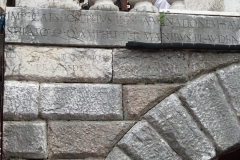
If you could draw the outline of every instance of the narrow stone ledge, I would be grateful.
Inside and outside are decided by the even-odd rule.
[[[49,124],[48,136],[49,152],[49,159],[54,158],[54,159],[59,158],[70,158],[68,159],[74,158],[83,159],[87,158],[92,157],[104,158],[125,133],[134,125],[134,122],[127,121],[103,122],[91,122],[87,121],[83,122],[79,121],[70,121],[66,122],[62,121],[51,121]]]
[[[225,92],[230,100],[230,104],[232,105],[236,112],[238,117],[240,118],[240,65],[235,65],[237,64],[233,65],[224,69],[218,71],[217,74],[219,78]]]
[[[209,74],[208,76],[203,76],[192,82],[188,85],[180,90],[180,96],[183,101],[186,105],[189,110],[194,116],[202,125],[203,129],[207,131],[216,144],[219,151],[223,151],[229,148],[234,146],[240,142],[240,128],[238,122],[230,108],[221,88],[220,87],[217,78],[214,74]]]
[[[4,122],[4,130],[3,134],[4,148],[4,155],[6,159],[10,157],[20,158],[31,159],[43,159],[47,158],[47,148],[46,127],[46,123],[41,121],[23,122],[12,122],[8,121],[10,122]]]
[[[40,84],[40,104],[41,108],[40,112],[42,117],[46,119],[57,120],[103,120],[122,120],[123,116],[122,105],[122,86],[113,84],[76,84],[74,83],[70,84],[62,83],[57,84]]]
[[[3,110],[4,120],[33,120],[37,119],[38,115],[38,111],[39,103],[38,99],[39,97],[39,85],[38,83],[30,82],[7,81],[5,81],[4,100],[4,105]]]
[[[162,101],[155,107],[148,112],[144,117],[158,132],[162,137],[166,140],[173,150],[183,157],[183,159],[190,159],[194,160],[199,159],[203,160],[203,159],[207,160],[212,158],[216,156],[215,149],[211,143],[207,138],[200,130],[197,125],[192,118],[188,113],[183,107],[179,99],[173,94],[168,97]]]
[[[106,83],[110,81],[112,77],[112,50],[106,49],[90,49],[76,48],[54,47],[41,47],[31,46],[7,45],[5,49],[5,54],[6,68],[5,75],[6,79],[28,80],[41,81],[66,82],[88,82]]]
[[[169,146],[149,125],[146,121],[140,121],[130,129],[126,135],[119,141],[118,146],[124,150],[131,158],[136,159],[145,159],[143,160],[157,159],[161,158],[163,160],[172,159],[176,160],[180,160],[181,159]]]
[[[122,150],[117,147],[114,147],[112,151],[110,152],[105,160],[131,160],[131,158],[130,158],[124,153],[122,152],[124,151],[120,151]]]
[[[135,50],[119,49],[115,49],[113,53],[113,82],[118,83],[145,83],[168,82],[186,82],[188,77],[188,65],[187,63],[188,59],[188,55],[182,52],[176,51],[170,51],[170,50],[162,52],[158,51],[140,50]]]

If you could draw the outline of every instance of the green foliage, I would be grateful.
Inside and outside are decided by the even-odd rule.
[[[161,24],[161,25],[165,23],[166,19],[164,11],[163,13],[162,11],[159,15],[159,20]]]

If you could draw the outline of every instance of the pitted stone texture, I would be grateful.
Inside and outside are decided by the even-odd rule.
[[[218,82],[217,78],[214,74],[210,74],[199,78],[180,90],[180,95],[186,106],[188,106],[189,111],[194,115],[196,120],[200,122],[203,128],[213,139],[216,144],[218,148],[217,149],[221,151],[226,150],[230,147],[232,147],[240,142],[240,128],[236,119],[228,103]]]
[[[155,107],[147,113],[144,117],[158,132],[168,143],[171,147],[176,152],[184,158],[182,159],[203,160],[208,160],[216,156],[215,149],[211,143],[207,138],[200,130],[197,125],[192,118],[184,108],[179,99],[173,94],[168,97],[162,101]]]
[[[5,81],[4,100],[4,111],[3,116],[4,114],[4,120],[32,120],[37,119],[38,115],[38,110],[39,104],[38,106],[39,100],[38,102],[39,94],[39,85],[38,83],[30,82],[7,81]]]
[[[188,55],[184,53],[177,51],[172,51],[170,50],[162,52],[163,51],[145,50],[135,50],[119,49],[115,49],[113,53],[113,81],[117,83],[144,83],[167,82],[186,82],[188,76],[187,75],[188,64],[187,63],[188,59]]]
[[[180,88],[181,84],[161,84],[159,85],[123,85],[123,99],[124,115],[124,119],[138,119],[143,115],[149,110],[155,106],[155,105],[175,91]]]
[[[112,50],[104,49],[89,49],[75,48],[53,47],[46,47],[24,46],[6,46],[5,52],[6,70],[5,75],[7,79],[17,79],[28,80],[43,81],[66,82],[110,82],[112,75]]]
[[[201,11],[224,11],[224,0],[217,0],[219,1],[213,0],[204,0],[200,1],[196,0],[184,0],[185,6],[186,6],[186,10]]]
[[[238,117],[240,118],[240,66],[239,64],[237,65],[233,65],[217,72],[217,74],[224,89],[230,101],[230,103],[234,108],[236,112]]]
[[[140,121],[130,129],[126,135],[119,141],[118,146],[126,152],[131,158],[141,160],[157,160],[155,159],[164,160],[179,160],[181,159],[169,146],[149,125],[146,121]]]
[[[81,9],[81,5],[80,7],[79,2],[78,0],[41,0],[37,1],[33,0],[16,0],[16,7],[20,7],[35,8],[54,8],[71,9]]]
[[[66,122],[60,121],[53,121],[49,123],[48,137],[49,153],[49,159],[54,158],[75,158],[82,159],[91,157],[104,158],[106,155],[114,146],[120,139],[132,126],[135,122],[124,121],[118,122],[120,121],[110,122],[92,122],[70,121]]]
[[[196,76],[198,74],[204,72],[210,71],[219,67],[225,66],[233,63],[236,62],[240,61],[240,54],[238,53],[225,53],[213,52],[214,51],[209,52],[209,50],[206,54],[206,50],[204,53],[195,53],[197,52],[192,53],[190,60],[190,77],[192,78]]]
[[[62,83],[58,84],[40,84],[40,95],[41,115],[43,118],[55,120],[57,119],[70,120],[74,119],[83,120],[121,120],[123,116],[122,109],[122,90],[121,85],[107,84],[69,84]]]
[[[114,147],[112,151],[110,152],[105,160],[131,160],[131,158],[129,158],[125,153],[124,154],[122,150],[117,147]]]
[[[5,158],[11,157],[31,159],[42,159],[47,158],[47,149],[46,128],[46,123],[41,121],[35,121],[33,122],[4,122],[4,134],[3,132],[4,138],[3,137],[4,145],[4,152]]]
[[[224,0],[225,9],[223,10],[226,12],[240,12],[240,2],[239,4],[240,1],[238,0],[234,0],[228,1],[230,0]]]
[[[170,9],[174,9],[183,10],[185,9],[185,5],[183,1],[176,1],[174,2],[173,2],[170,8]]]

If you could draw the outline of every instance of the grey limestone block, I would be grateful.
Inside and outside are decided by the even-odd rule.
[[[117,146],[124,150],[132,159],[145,160],[157,160],[155,159],[162,160],[178,160],[183,159],[177,155],[171,148],[159,135],[146,121],[142,120],[132,127],[124,136],[119,142]]]
[[[106,49],[75,48],[57,47],[47,47],[27,46],[11,45],[7,45],[5,49],[5,54],[6,68],[5,75],[6,79],[28,80],[41,81],[64,82],[91,82],[106,83],[110,81],[112,77],[112,50]]]
[[[49,124],[48,137],[49,155],[49,159],[53,158],[54,159],[61,158],[59,159],[64,159],[68,158],[69,159],[74,158],[82,159],[89,158],[104,158],[107,154],[128,130],[133,126],[134,122],[126,121],[99,122],[93,121],[50,121]]]
[[[207,160],[211,159],[216,156],[215,149],[209,139],[202,133],[193,119],[184,108],[179,100],[175,94],[173,94],[168,97],[162,101],[155,107],[148,112],[144,117],[158,132],[168,143],[175,152],[182,156],[185,160],[189,159],[194,160]]]
[[[3,132],[4,154],[5,158],[11,157],[27,159],[43,159],[47,158],[47,150],[46,123],[42,121],[21,122],[5,121],[3,127]]]
[[[133,119],[137,120],[142,116],[149,110],[152,108],[162,100],[177,90],[181,87],[181,84],[157,84],[153,85],[123,85],[123,99],[124,115],[124,119]]]
[[[59,119],[66,120],[78,119],[79,120],[122,120],[123,116],[122,105],[122,86],[114,84],[83,84],[69,83],[71,84],[63,83],[55,83],[51,84],[40,84],[40,103],[41,107],[40,109],[40,113],[43,118],[55,120]]]
[[[237,119],[234,115],[218,82],[217,78],[215,74],[207,74],[209,75],[203,76],[192,82],[180,90],[179,94],[185,105],[188,109],[194,116],[194,118],[201,124],[203,131],[204,129],[211,139],[213,139],[218,151],[222,151],[226,150],[231,147],[232,147],[240,142],[240,128]]]
[[[224,11],[225,6],[224,5],[224,0],[217,0],[219,1],[211,0],[204,0],[200,1],[196,0],[184,0],[185,4],[187,10],[200,11]]]
[[[166,51],[146,50],[138,50],[118,49],[113,50],[113,81],[116,83],[145,83],[168,82],[186,82],[188,78],[188,54],[180,51],[176,51],[170,50]]]
[[[238,117],[240,118],[240,66],[239,64],[235,64],[233,65],[228,67],[217,71],[217,76],[219,77],[220,83],[221,83],[226,94],[229,99],[230,104],[232,105],[236,112]]]
[[[111,149],[111,151],[108,155],[105,160],[130,160],[132,159],[128,157],[122,150],[117,147],[114,147],[112,151]]]
[[[39,99],[39,84],[34,82],[30,82],[10,81],[5,81],[4,92],[4,105],[3,110],[4,120],[32,120],[37,119],[38,115]]]

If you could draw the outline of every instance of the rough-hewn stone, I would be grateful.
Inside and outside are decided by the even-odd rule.
[[[181,85],[177,84],[162,84],[158,85],[124,85],[123,88],[123,99],[124,115],[124,119],[138,119],[162,100],[175,91],[180,88]]]
[[[188,55],[180,51],[173,51],[171,50],[165,51],[133,50],[121,49],[115,49],[113,53],[113,81],[117,83],[140,83],[140,82],[144,83],[165,82],[185,82],[187,79],[187,70],[188,66],[187,63],[188,59]]]
[[[200,1],[196,0],[184,0],[186,8],[186,10],[201,11],[201,10],[206,11],[224,11],[224,0],[217,0],[219,1],[213,0],[204,0]],[[228,1],[229,3],[229,0]]]
[[[41,117],[48,119],[62,119],[69,120],[73,119],[84,120],[121,120],[123,116],[122,109],[122,90],[121,85],[109,84],[73,84],[58,83],[54,84],[40,84],[40,93]]]
[[[183,10],[185,9],[185,5],[183,1],[176,1],[172,3],[170,9],[174,9]]]
[[[119,141],[118,146],[122,149],[130,156],[134,159],[149,160],[159,159],[160,160],[165,160],[170,159],[179,160],[181,159],[169,146],[148,124],[146,121],[140,121],[130,129],[128,133]]]
[[[125,153],[124,154],[122,150],[117,147],[114,147],[112,151],[110,152],[105,160],[131,160],[131,158],[129,158]]]
[[[49,158],[79,158],[79,159],[91,157],[99,157],[97,158],[105,157],[108,153],[120,139],[130,128],[135,122],[124,121],[118,122],[120,121],[110,122],[92,122],[70,121],[66,122],[60,121],[53,121],[49,123],[48,137],[49,153]]]
[[[4,145],[4,152],[5,158],[10,157],[22,158],[37,159],[43,159],[47,158],[47,148],[46,127],[46,123],[41,121],[27,122],[12,122],[8,121],[10,122],[4,122],[4,134],[3,132],[4,138],[3,137]]]
[[[155,107],[148,112],[144,117],[158,132],[168,143],[171,147],[176,152],[184,158],[182,159],[190,159],[194,160],[198,159],[204,160],[208,160],[216,156],[215,149],[211,143],[207,138],[200,130],[197,125],[192,118],[184,108],[179,99],[173,94],[168,97],[162,101]]]
[[[4,120],[33,120],[37,118],[38,116],[38,108],[39,100],[38,102],[39,94],[39,85],[38,83],[30,82],[7,81],[5,81],[4,100],[4,111],[3,116],[4,114]]]
[[[5,75],[7,79],[14,79],[33,80],[42,81],[67,82],[107,82],[111,80],[112,74],[112,50],[104,49],[90,49],[76,48],[54,47],[46,47],[24,46],[15,46],[11,45],[6,47],[5,51],[6,69]]]
[[[233,65],[217,72],[217,74],[224,89],[230,101],[231,106],[232,105],[236,112],[238,117],[240,118],[240,66],[239,64],[237,65]]]
[[[213,139],[217,146],[218,150],[225,150],[235,145],[240,142],[240,128],[238,122],[233,113],[229,105],[217,80],[217,77],[213,74],[209,74],[198,79],[192,82],[184,88],[180,90],[180,95],[185,104],[195,117],[196,120],[200,122],[203,128],[210,136]]]

